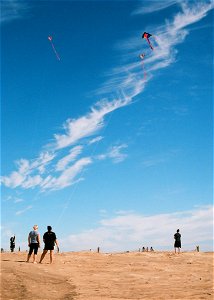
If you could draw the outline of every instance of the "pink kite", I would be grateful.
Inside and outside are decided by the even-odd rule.
[[[52,39],[52,36],[48,36],[48,39],[50,42],[54,52],[58,60],[60,61],[60,59],[59,55],[56,50],[52,41],[53,37]]]
[[[152,34],[145,32],[144,32],[142,36],[143,39],[146,39],[151,49],[154,50],[154,48],[151,43],[149,39],[152,35]]]

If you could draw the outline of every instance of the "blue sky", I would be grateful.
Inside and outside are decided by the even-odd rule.
[[[27,236],[33,225],[38,223],[40,234],[44,233],[47,225],[51,224],[58,237],[62,251],[93,249],[100,246],[103,251],[119,251],[137,249],[143,246],[152,246],[156,249],[173,249],[173,233],[180,227],[182,235],[183,249],[190,250],[199,244],[203,250],[211,250],[213,232],[212,169],[213,29],[213,3],[209,1],[168,1],[1,1],[1,65],[2,73],[1,96],[1,126],[1,197],[1,231],[2,248],[9,249],[9,237],[16,233],[17,245],[27,249]],[[154,52],[141,37],[144,30],[152,34],[151,41],[154,47]],[[47,37],[52,36],[54,45],[60,57],[59,62]],[[146,54],[143,61],[138,57],[142,53]]]

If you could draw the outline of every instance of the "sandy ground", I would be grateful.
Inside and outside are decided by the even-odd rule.
[[[137,252],[129,253],[106,254],[89,252],[76,252],[55,254],[53,264],[49,264],[49,258],[47,255],[42,264],[25,263],[26,253],[21,252],[17,253],[1,253],[1,299],[20,299],[24,300],[33,299],[37,300],[62,299],[92,300],[127,299],[163,299],[167,300],[176,299],[184,299],[188,300],[193,299],[214,299],[213,284],[213,253],[199,253],[193,252],[177,254],[166,252],[155,252],[141,253]],[[37,256],[40,258],[41,253]]]

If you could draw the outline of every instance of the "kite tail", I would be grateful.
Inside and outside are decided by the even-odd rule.
[[[58,60],[60,61],[60,58],[56,50],[52,41],[50,41],[55,54]]]
[[[142,60],[142,65],[144,76],[144,80],[146,81],[147,74],[146,73],[144,63]]]
[[[151,49],[154,50],[154,49],[149,39],[147,37],[146,39]]]

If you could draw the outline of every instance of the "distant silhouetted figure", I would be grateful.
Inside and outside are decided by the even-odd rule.
[[[148,246],[146,249],[146,252],[148,252]]]
[[[50,251],[50,264],[52,263],[53,259],[53,253],[55,244],[57,245],[57,249],[59,253],[59,247],[58,242],[56,236],[56,234],[52,231],[52,227],[51,226],[47,226],[47,230],[49,230],[43,235],[43,239],[45,246],[43,252],[40,259],[40,263],[41,263],[45,256],[48,251]]]
[[[154,251],[153,246],[152,248],[151,246],[150,251]]]
[[[179,233],[179,229],[177,229],[177,231],[174,235],[174,240],[175,238],[174,246],[175,252],[176,254],[176,249],[178,249],[178,253],[180,253],[181,243],[181,234]]]
[[[1,253],[5,252],[4,251],[3,247],[2,249],[1,247]]]
[[[14,236],[10,238],[10,246],[11,252],[14,252],[15,246],[15,234]]]
[[[145,252],[145,247],[142,247],[142,252]]]

